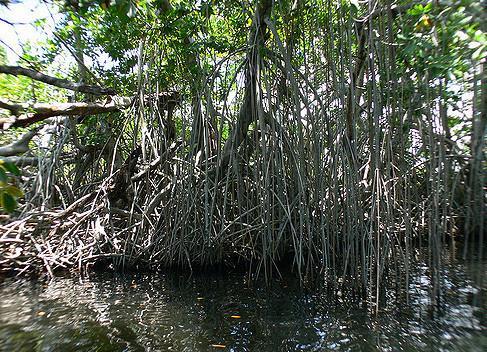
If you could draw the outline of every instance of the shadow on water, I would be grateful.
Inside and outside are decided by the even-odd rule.
[[[442,309],[431,315],[429,294],[431,284],[426,266],[419,265],[411,275],[408,301],[389,290],[384,308],[375,316],[365,304],[355,303],[343,297],[331,296],[321,288],[305,289],[289,275],[267,287],[260,281],[248,283],[248,277],[242,274],[229,274],[195,275],[189,278],[181,275],[116,274],[112,273],[97,274],[85,279],[65,277],[46,283],[8,279],[0,285],[0,351],[7,351],[290,351],[356,350],[361,351],[487,351],[486,318],[485,289],[478,288],[470,278],[472,273],[485,272],[487,263],[466,264],[456,261],[445,265],[444,270]]]

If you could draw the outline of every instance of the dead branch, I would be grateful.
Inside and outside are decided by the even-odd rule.
[[[12,66],[0,65],[0,73],[15,75],[15,76],[20,75],[25,76],[38,81],[61,88],[84,93],[95,95],[114,95],[117,93],[112,89],[106,88],[94,85],[90,85],[72,82],[68,80],[54,77],[44,74],[35,70],[18,66]]]
[[[6,100],[0,99],[0,107],[9,111],[15,116],[7,118],[0,118],[0,128],[5,129],[12,127],[25,127],[37,122],[56,116],[84,116],[110,112],[119,111],[128,107],[132,104],[132,98],[126,97],[113,97],[106,102],[72,103],[36,103],[32,104],[24,103],[14,103]]]
[[[28,151],[29,147],[28,145],[31,140],[38,132],[40,128],[34,128],[26,133],[20,137],[20,139],[10,144],[0,147],[0,155],[5,157],[17,155],[22,154]]]
[[[7,157],[0,157],[0,160],[7,162],[9,162],[19,166],[37,166],[39,162],[39,158],[37,157],[33,157],[23,156],[21,157],[17,156],[11,156]]]

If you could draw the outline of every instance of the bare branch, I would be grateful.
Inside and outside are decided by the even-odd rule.
[[[32,79],[51,85],[62,88],[84,93],[95,95],[114,95],[117,93],[112,89],[106,88],[94,85],[89,85],[71,82],[71,81],[50,76],[44,74],[35,70],[21,67],[19,66],[14,66],[0,65],[0,73],[15,75],[15,76],[19,75],[26,76]]]
[[[25,127],[37,122],[56,116],[84,116],[110,112],[119,111],[130,106],[132,103],[133,99],[128,97],[113,97],[105,102],[93,102],[85,103],[81,102],[75,103],[54,103],[50,104],[44,103],[36,103],[32,104],[22,103],[13,103],[6,100],[0,99],[0,108],[8,110],[15,116],[7,118],[0,118],[0,128],[5,129],[12,127]]]
[[[10,144],[0,147],[0,156],[6,157],[26,153],[29,149],[28,145],[30,141],[38,132],[40,128],[36,128],[29,131],[20,137],[20,139]]]
[[[17,156],[1,157],[0,155],[0,160],[7,162],[13,163],[19,166],[37,166],[39,162],[39,158],[38,157],[24,156],[20,156],[22,157]]]

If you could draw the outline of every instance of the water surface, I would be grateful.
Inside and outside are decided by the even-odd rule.
[[[486,293],[475,286],[463,264],[455,263],[446,267],[443,274],[445,295],[441,310],[431,310],[429,295],[430,283],[426,268],[420,266],[411,279],[409,303],[390,292],[384,307],[377,316],[369,306],[340,297],[332,296],[320,288],[302,289],[295,279],[287,278],[273,282],[270,288],[260,281],[249,284],[247,276],[240,274],[194,275],[190,277],[179,275],[118,274],[112,273],[97,274],[85,279],[69,277],[58,278],[48,283],[7,279],[0,284],[0,351],[281,351],[487,351],[487,328],[486,307],[481,298]],[[476,270],[484,270],[486,266],[482,265]]]

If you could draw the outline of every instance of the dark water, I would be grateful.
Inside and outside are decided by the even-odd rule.
[[[194,276],[190,278],[181,276],[135,274],[131,275],[111,274],[94,275],[87,279],[65,277],[46,283],[8,279],[0,283],[0,351],[244,351],[325,351],[329,350],[356,351],[487,351],[486,317],[485,292],[475,286],[469,278],[469,269],[462,264],[456,263],[447,266],[443,272],[445,296],[442,310],[431,314],[429,295],[430,281],[425,268],[420,266],[410,283],[410,299],[409,304],[389,293],[386,305],[377,316],[361,303],[354,303],[346,299],[333,297],[319,289],[302,289],[295,280],[284,279],[267,288],[259,281],[249,286],[243,274]],[[486,265],[477,265],[475,272],[486,269]]]

